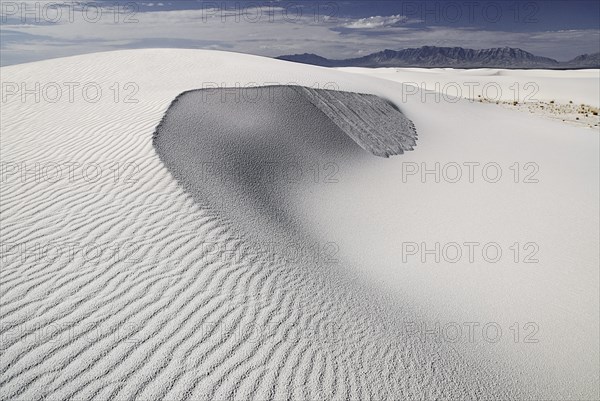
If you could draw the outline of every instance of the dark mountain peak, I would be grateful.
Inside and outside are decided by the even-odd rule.
[[[566,63],[574,67],[585,68],[600,68],[600,51],[599,53],[589,54],[585,54],[578,56],[571,60]]]
[[[398,50],[387,49],[361,57],[341,60],[333,60],[324,58],[314,54],[294,55],[277,57],[280,59],[310,64],[333,67],[347,66],[366,67],[443,67],[466,68],[568,68],[572,66],[585,68],[598,65],[600,60],[599,54],[589,55],[583,55],[567,63],[562,63],[550,58],[537,56],[520,48],[502,47],[475,50],[458,47],[423,46],[418,48],[409,48]]]
[[[316,54],[310,53],[301,53],[303,54],[298,54],[282,56],[276,58],[282,60],[314,65],[330,67],[334,66],[333,60],[329,60]]]

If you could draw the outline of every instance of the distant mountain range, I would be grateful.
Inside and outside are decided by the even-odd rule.
[[[537,56],[518,48],[507,47],[476,50],[459,47],[446,47],[424,46],[419,48],[411,48],[399,50],[385,50],[362,57],[339,60],[328,59],[317,55],[308,53],[282,56],[276,58],[278,59],[327,67],[415,67],[442,68],[446,67],[461,68],[540,68],[549,69],[588,68],[600,68],[600,53],[582,55],[566,62],[560,62],[551,58]]]

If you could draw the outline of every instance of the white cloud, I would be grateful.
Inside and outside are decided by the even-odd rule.
[[[390,16],[373,16],[365,18],[361,18],[342,25],[346,28],[355,29],[368,29],[395,26],[399,24],[406,24],[411,23],[420,22],[420,20],[410,20],[407,16],[399,15],[394,15]]]

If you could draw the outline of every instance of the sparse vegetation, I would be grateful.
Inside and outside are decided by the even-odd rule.
[[[585,124],[586,127],[594,128],[599,125],[598,117],[600,110],[595,107],[583,104],[577,105],[571,100],[566,103],[557,103],[553,100],[547,102],[543,101],[533,101],[527,102],[511,101],[493,100],[479,96],[480,97],[472,100],[481,103],[493,103],[507,106],[514,107],[518,110],[529,111],[529,113],[539,113],[551,118],[560,118],[561,121],[569,123]]]

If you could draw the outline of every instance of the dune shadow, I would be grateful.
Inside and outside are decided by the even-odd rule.
[[[298,218],[293,200],[299,196],[310,196],[310,186],[327,179],[323,171],[343,164],[377,156],[387,157],[411,149],[417,140],[413,124],[390,102],[372,95],[312,89],[293,86],[272,86],[268,87],[208,89],[184,92],[174,100],[155,132],[154,145],[160,157],[176,179],[197,201],[224,216],[239,231],[260,244],[276,241],[306,241],[310,231]]]

